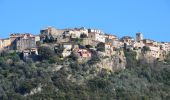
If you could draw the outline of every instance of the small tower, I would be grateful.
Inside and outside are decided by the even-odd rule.
[[[143,34],[141,33],[136,33],[136,41],[138,41],[138,42],[142,40],[143,40]]]

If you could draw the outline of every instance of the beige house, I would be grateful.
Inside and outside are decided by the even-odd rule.
[[[159,46],[157,47],[153,46],[149,46],[149,47],[151,51],[149,52],[150,56],[154,57],[155,58],[159,58],[160,56],[160,47]]]
[[[119,48],[120,46],[120,41],[119,41],[117,36],[108,34],[105,34],[105,43],[109,43],[111,46],[115,48]]]
[[[69,30],[67,34],[70,34],[68,35],[72,38],[80,38],[81,32],[76,30]]]
[[[143,42],[146,46],[158,46],[158,42],[157,42],[153,40],[148,39],[144,39]]]
[[[11,46],[11,41],[8,37],[8,39],[0,39],[0,50],[8,48]]]
[[[146,45],[142,42],[139,42],[135,41],[132,46],[137,49],[141,49]]]
[[[131,37],[129,36],[125,36],[121,38],[120,41],[127,44],[128,45],[132,45],[134,41],[135,40]]]
[[[119,48],[124,44],[122,42],[118,40],[114,40],[112,46],[114,48]]]
[[[106,34],[105,33],[105,38],[108,39],[110,39],[114,41],[114,40],[118,40],[118,37],[116,35]]]
[[[79,48],[78,45],[76,45],[72,43],[63,43],[61,44],[60,44],[64,49],[62,53],[62,56],[65,57],[69,56],[72,52],[73,50]]]
[[[35,42],[41,41],[40,40],[40,36],[38,35],[33,36],[35,37]]]
[[[105,35],[102,33],[90,32],[92,33],[88,33],[88,38],[92,39],[92,40],[105,43]]]
[[[160,47],[162,51],[163,50],[169,52],[170,50],[170,43],[166,42],[162,43],[160,43]]]
[[[81,34],[86,34],[88,37],[88,30],[84,28],[76,28],[72,29],[67,29],[69,30],[65,31],[65,35],[68,37],[69,36],[71,38],[80,38]]]
[[[86,34],[88,37],[88,29],[87,29],[83,27],[79,28],[75,28],[73,29],[80,32],[80,34]]]

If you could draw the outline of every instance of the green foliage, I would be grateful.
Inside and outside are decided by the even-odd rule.
[[[88,81],[90,82],[88,83],[90,87],[92,90],[103,89],[107,88],[108,84],[109,86],[109,81],[108,80],[103,78],[98,77],[96,78]]]
[[[59,46],[56,46],[54,50],[57,55],[57,56],[62,57],[62,55],[64,48],[62,45],[57,45]]]
[[[103,42],[99,42],[101,43],[98,43],[96,47],[97,51],[99,51],[104,52],[105,50],[105,44]]]
[[[89,37],[85,34],[82,34],[81,33],[80,38],[86,38]]]
[[[53,57],[54,53],[54,51],[50,49],[51,48],[44,46],[42,46],[38,48],[38,51],[40,55],[43,60],[46,59],[51,59],[49,58]]]
[[[17,55],[18,57],[17,53],[10,53],[6,52],[6,54],[0,56],[0,100],[37,100],[41,99],[52,100],[113,100],[150,100],[148,99],[155,100],[169,100],[170,96],[170,69],[169,65],[162,62],[155,62],[151,64],[146,63],[142,59],[138,61],[136,59],[136,53],[131,51],[125,51],[125,55],[127,60],[127,67],[125,70],[109,74],[108,74],[106,70],[103,70],[99,73],[96,72],[96,68],[91,65],[96,63],[102,59],[97,56],[97,51],[90,51],[93,53],[93,57],[88,63],[80,64],[77,62],[74,54],[69,58],[64,59],[65,61],[59,65],[63,67],[56,71],[53,70],[58,68],[58,66],[55,62],[59,63],[59,61],[56,61],[54,55],[47,60],[44,60],[40,62],[24,62],[18,58],[16,61]],[[42,91],[32,95],[24,96],[25,94],[29,94],[32,89],[36,88],[41,84],[42,86]]]
[[[144,52],[150,51],[150,48],[148,46],[144,46],[142,49],[143,53]]]
[[[71,55],[69,57],[71,60],[76,61],[78,60],[78,56],[74,53],[71,53]]]
[[[93,46],[89,45],[84,46],[88,49],[93,48]]]
[[[51,43],[55,42],[55,40],[53,36],[51,35],[47,36],[47,34],[43,42],[47,43]]]
[[[39,41],[37,41],[36,44],[36,46],[40,47],[41,46],[41,42]]]
[[[166,57],[165,62],[165,63],[170,64],[170,52],[169,52]]]
[[[25,83],[24,81],[16,91],[17,92],[21,93],[22,94],[29,93],[31,90],[32,89],[34,88],[33,84],[29,81],[25,81]]]
[[[137,63],[136,56],[137,55],[136,52],[130,51],[128,51],[124,50],[125,55],[127,63],[127,67],[131,67],[132,68],[137,67]]]
[[[82,38],[71,38],[71,41],[78,44],[81,44],[82,40],[83,42]]]
[[[100,61],[101,61],[96,51],[92,50],[91,51],[92,55],[91,59],[87,62],[90,66],[91,65],[98,63]]]

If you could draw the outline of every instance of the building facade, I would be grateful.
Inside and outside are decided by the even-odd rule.
[[[17,39],[16,44],[16,50],[22,51],[26,49],[36,48],[35,37],[32,37],[24,38],[21,37]]]
[[[9,49],[11,45],[11,41],[8,37],[8,39],[0,39],[0,50],[7,49]]]
[[[105,35],[101,33],[90,32],[92,33],[88,33],[88,38],[92,39],[93,40],[98,42],[102,42],[105,43]]]
[[[143,40],[143,34],[141,33],[136,33],[136,41],[141,42],[139,41]]]

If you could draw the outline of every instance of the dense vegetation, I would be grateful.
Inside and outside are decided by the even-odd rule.
[[[114,73],[108,74],[107,70],[103,70],[95,76],[95,69],[91,68],[91,64],[94,64],[94,59],[98,59],[95,63],[101,60],[95,54],[92,60],[85,64],[80,64],[76,61],[76,57],[73,53],[70,57],[63,59],[65,60],[59,58],[56,53],[49,49],[45,47],[41,47],[40,52],[42,58],[40,62],[35,62],[31,60],[24,62],[20,59],[20,54],[14,53],[3,52],[0,57],[0,100],[22,100],[26,99],[37,100],[94,100],[146,100],[170,100],[170,66],[169,64],[170,60],[170,56],[167,57],[166,62],[162,62],[156,61],[150,65],[142,60],[136,60],[135,57],[136,53],[129,51],[125,51],[127,62],[127,69]],[[42,91],[31,95],[27,95],[35,88],[42,87]],[[63,67],[57,71],[53,71],[54,67],[62,64]],[[69,78],[70,75],[74,76],[75,80]]]

